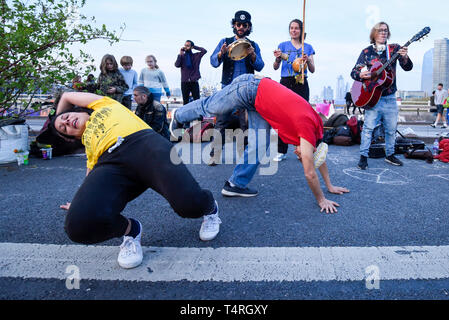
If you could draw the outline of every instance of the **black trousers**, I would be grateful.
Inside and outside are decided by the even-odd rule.
[[[132,101],[131,97],[133,96],[129,95],[126,95],[128,96],[123,96],[122,102],[120,103],[126,107],[131,110],[132,105]]]
[[[309,89],[307,78],[305,78],[304,84],[297,83],[295,77],[282,77],[279,83],[290,89],[299,95],[307,101],[309,101],[310,92]],[[278,136],[278,153],[286,154],[288,149],[288,144],[284,143]]]
[[[200,98],[200,95],[199,84],[196,80],[195,82],[181,82],[181,88],[183,99],[183,103],[184,105],[188,103],[189,103],[189,97],[191,92],[192,94],[193,100],[196,100]]]
[[[72,241],[85,244],[93,244],[124,235],[128,225],[128,221],[121,213],[127,204],[149,188],[153,189],[164,197],[179,216],[186,218],[198,218],[213,211],[215,206],[213,194],[208,190],[202,189],[183,163],[176,165],[171,162],[170,151],[173,145],[153,130],[149,129],[137,132],[125,138],[124,142],[111,153],[105,152],[100,158],[75,195],[67,215],[65,223],[65,230]]]

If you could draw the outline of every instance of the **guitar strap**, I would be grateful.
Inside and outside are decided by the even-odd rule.
[[[387,54],[387,61],[388,61],[390,60],[392,47],[391,45],[387,45],[386,56]]]

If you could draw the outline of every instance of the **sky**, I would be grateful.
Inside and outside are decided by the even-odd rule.
[[[222,67],[214,68],[210,65],[210,56],[221,39],[233,35],[230,22],[237,10],[247,10],[252,16],[253,31],[248,37],[259,45],[265,66],[259,74],[280,81],[280,70],[273,70],[274,52],[280,42],[289,41],[288,23],[295,18],[303,19],[303,0],[230,0],[226,1],[206,0],[134,0],[126,2],[115,0],[87,0],[85,6],[80,10],[82,14],[95,18],[98,25],[106,24],[109,30],[118,30],[123,23],[126,27],[119,42],[111,46],[104,40],[94,40],[81,48],[92,55],[97,63],[97,75],[100,61],[104,54],[113,54],[118,61],[124,55],[132,56],[134,60],[133,69],[139,73],[145,66],[145,57],[150,54],[156,57],[160,68],[166,75],[170,89],[180,88],[180,70],[174,66],[179,51],[187,39],[209,51],[202,59],[200,69],[202,77],[199,84],[211,86],[220,83]],[[411,72],[405,72],[398,68],[398,90],[421,90],[421,72],[424,52],[432,48],[435,39],[449,38],[447,15],[449,11],[449,2],[438,0],[391,0],[363,1],[343,0],[339,1],[323,0],[306,0],[305,29],[307,36],[306,43],[311,44],[316,53],[314,57],[316,70],[308,79],[312,97],[320,94],[324,86],[336,87],[337,77],[341,74],[351,87],[353,81],[349,75],[362,49],[369,45],[369,34],[373,25],[380,21],[385,21],[389,24],[392,35],[389,43],[404,44],[414,35],[427,25],[432,29],[428,37],[409,46],[409,55],[415,65]]]

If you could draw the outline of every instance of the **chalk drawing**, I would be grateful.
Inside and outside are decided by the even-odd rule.
[[[440,174],[438,175],[427,175],[430,177],[437,177],[441,178],[445,180],[448,180],[449,182],[449,174]]]
[[[411,182],[410,179],[395,172],[389,169],[379,168],[370,168],[367,170],[361,170],[357,168],[348,168],[343,170],[344,173],[356,179],[369,182],[381,184],[392,185],[405,185]]]

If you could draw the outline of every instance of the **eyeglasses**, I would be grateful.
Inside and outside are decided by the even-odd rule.
[[[248,23],[243,23],[237,22],[236,25],[238,27],[242,27],[243,25],[244,28],[248,28],[249,24],[248,26]]]
[[[377,32],[380,33],[388,33],[389,32],[388,29],[377,29]]]

